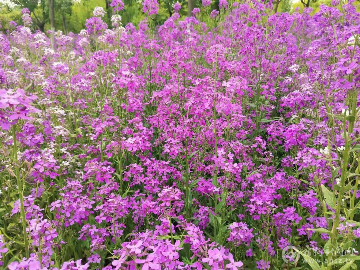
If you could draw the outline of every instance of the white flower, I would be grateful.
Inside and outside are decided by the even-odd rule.
[[[349,116],[349,110],[345,109],[342,109],[342,114],[346,114],[344,115]]]
[[[70,165],[70,163],[66,161],[63,161],[62,164],[62,166],[66,167]]]
[[[77,54],[73,51],[72,50],[69,54],[70,59],[73,60],[75,59],[76,55]]]
[[[354,35],[352,36],[348,39],[347,44],[350,46],[354,46],[355,44],[355,40],[356,42],[355,37]]]
[[[88,35],[86,30],[84,29],[82,29],[79,34],[81,36],[87,36]]]
[[[323,149],[320,149],[320,153],[325,154],[323,155],[328,155],[329,154],[329,150],[327,147]]]
[[[120,15],[113,15],[111,18],[111,22],[113,27],[118,27],[122,25],[121,19],[122,19]]]
[[[93,12],[94,16],[104,17],[105,13],[104,9],[101,7],[95,7]]]
[[[289,71],[294,72],[292,73],[296,73],[299,69],[299,65],[295,64],[289,67]]]

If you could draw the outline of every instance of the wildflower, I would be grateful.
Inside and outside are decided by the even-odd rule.
[[[181,6],[179,2],[176,2],[173,6],[175,12],[179,12],[181,8]]]
[[[192,11],[193,16],[195,16],[200,13],[200,9],[198,8],[194,8]]]
[[[144,0],[143,5],[143,11],[144,13],[148,13],[149,16],[154,15],[156,15],[158,13],[159,5],[157,1],[158,0]]]
[[[26,120],[31,120],[30,114],[37,113],[41,111],[32,106],[32,102],[38,98],[35,95],[27,96],[23,89],[11,90],[0,89],[0,109],[5,109],[0,111],[0,127],[5,130],[8,130],[12,126],[17,123],[17,121],[21,119]]]
[[[210,17],[213,19],[217,17],[219,13],[219,11],[218,10],[214,10],[210,13]]]
[[[228,2],[225,0],[219,0],[219,8],[222,9],[222,8],[227,9],[228,6]]]
[[[122,19],[120,15],[112,15],[111,19],[112,25],[114,28],[119,27],[122,25],[121,19]]]
[[[107,27],[106,23],[101,20],[101,18],[97,17],[93,17],[91,18],[86,20],[86,21],[85,25],[87,29],[87,33],[90,34],[100,34],[103,30],[107,29]]]
[[[100,17],[104,17],[105,16],[105,12],[103,8],[101,7],[95,7],[93,12],[94,16]]]
[[[110,5],[112,8],[113,6],[113,12],[120,11],[124,9],[124,4],[122,0],[113,0]]]
[[[257,269],[260,269],[265,270],[270,269],[270,263],[269,261],[261,260],[256,262],[257,266]]]
[[[212,1],[213,0],[202,0],[202,3],[203,7],[207,7],[211,5]]]

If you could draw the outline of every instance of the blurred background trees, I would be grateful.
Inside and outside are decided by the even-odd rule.
[[[84,29],[86,20],[92,16],[93,9],[97,6],[103,7],[107,11],[107,15],[104,19],[110,26],[110,20],[112,13],[111,0],[0,0],[0,18],[1,30],[6,31],[9,27],[9,22],[14,21],[21,24],[21,8],[28,8],[34,23],[32,28],[45,32],[51,29],[51,3],[53,3],[54,17],[54,26],[55,30],[60,30],[66,34],[70,32],[78,33],[82,29]],[[179,14],[184,17],[189,15],[194,7],[202,7],[202,0],[158,0],[159,4],[159,11],[154,20],[156,24],[162,24],[167,18],[173,14],[173,5],[177,2],[181,3],[182,8]],[[296,10],[300,12],[306,7],[313,7],[313,14],[317,11],[321,3],[330,4],[332,0],[274,0],[274,12],[293,12]],[[142,11],[142,5],[141,0],[123,0],[126,9],[119,12],[122,17],[122,21],[124,25],[130,22],[136,25],[146,17]],[[209,10],[218,9],[219,5],[219,0],[213,0]]]

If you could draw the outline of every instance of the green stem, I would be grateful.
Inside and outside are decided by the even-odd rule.
[[[26,224],[25,212],[24,205],[24,196],[23,194],[24,184],[21,178],[20,177],[20,169],[18,163],[17,149],[16,130],[16,125],[14,125],[13,128],[13,133],[14,149],[13,147],[14,153],[14,161],[16,177],[18,188],[19,195],[20,199],[20,211],[22,223],[23,231],[24,242],[25,250],[25,254],[26,258],[29,258],[29,247],[28,238],[26,230],[27,225]]]
[[[172,228],[171,218],[170,217],[168,218],[170,231],[171,239],[172,244],[174,244],[174,240]]]
[[[345,183],[347,175],[347,171],[350,153],[350,148],[349,135],[346,131],[346,116],[344,116],[343,124],[344,128],[345,148],[343,157],[343,161],[341,171],[341,176],[340,189],[336,207],[335,217],[333,225],[330,236],[331,240],[332,247],[336,247],[337,242],[338,232],[337,228],[339,227],[340,221],[341,206],[342,202],[345,192],[343,187],[345,187]],[[333,255],[330,251],[329,257],[329,261],[331,261],[333,256]],[[331,266],[329,266],[330,268],[329,269],[331,270]]]
[[[350,216],[350,220],[352,220],[354,219],[354,215],[355,201],[358,188],[359,181],[360,181],[359,177],[356,177],[355,180],[356,181],[354,190],[353,191],[353,196],[351,196],[350,201],[350,208],[351,212]],[[356,174],[359,174],[360,172],[360,166],[359,161],[360,163],[360,158],[358,158],[358,166],[356,170]]]
[[[215,69],[214,89],[213,109],[213,113],[214,131],[213,129],[214,135],[215,144],[214,151],[214,156],[217,157],[218,147],[217,128],[217,112],[216,107],[217,89],[216,85],[217,81],[217,66]],[[219,186],[217,176],[218,172],[218,168],[215,164],[213,179],[213,184],[216,188],[217,187]],[[215,215],[216,217],[217,215],[217,211],[218,197],[215,193],[214,197]],[[218,219],[214,218],[214,239],[216,239],[217,233],[217,220]]]

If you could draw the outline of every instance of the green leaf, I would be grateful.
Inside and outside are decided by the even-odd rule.
[[[215,212],[217,213],[221,212],[221,208],[222,209],[224,205],[224,201],[221,201],[221,202],[217,204],[215,208]]]
[[[355,221],[351,220],[349,220],[346,222],[350,224],[354,224],[359,227],[360,227],[360,222]]]
[[[350,209],[348,210],[350,211],[345,211],[345,212],[347,215],[347,217],[351,216],[355,211],[357,208],[360,208],[360,202],[358,202],[356,206],[354,208]]]
[[[328,266],[343,264],[347,262],[353,261],[352,262],[359,260],[360,260],[360,256],[352,255],[348,254],[350,255],[345,255],[338,258],[329,263]]]
[[[355,261],[349,261],[349,262],[344,265],[344,266],[339,269],[341,270],[345,270],[350,268],[354,262]]]
[[[190,160],[197,152],[198,152],[200,151],[196,151],[192,153],[189,157]]]
[[[344,191],[342,192],[346,192],[345,193],[352,189],[354,187],[350,184],[352,183],[350,183],[344,187],[342,187],[339,189]]]
[[[294,250],[303,256],[305,260],[310,266],[313,270],[321,270],[321,267],[319,265],[314,259],[307,255],[295,248],[294,249]]]
[[[360,260],[360,256],[354,255],[345,255],[339,258],[343,258],[349,260],[355,261]]]
[[[329,255],[332,250],[334,250],[334,247],[331,242],[331,239],[329,239],[326,243],[324,247],[324,251],[325,255]]]
[[[197,184],[201,179],[200,178],[196,180],[191,182],[190,185],[191,188],[195,187]]]
[[[275,120],[269,119],[263,118],[265,119],[261,119],[260,122],[263,123],[268,123],[273,121]]]
[[[355,122],[355,116],[353,115],[349,116],[348,115],[347,120],[350,122]]]
[[[352,173],[348,173],[347,179],[348,178],[350,178],[356,176],[360,176],[360,174]]]
[[[181,237],[176,235],[172,236],[170,235],[166,235],[164,236],[159,236],[158,238],[163,240],[166,239],[172,239],[181,240]]]
[[[334,193],[332,192],[323,185],[321,185],[321,188],[325,198],[325,202],[332,208],[335,209],[336,207],[336,199]]]
[[[321,233],[330,233],[330,231],[324,228],[316,228],[314,229],[309,229],[309,230]]]

